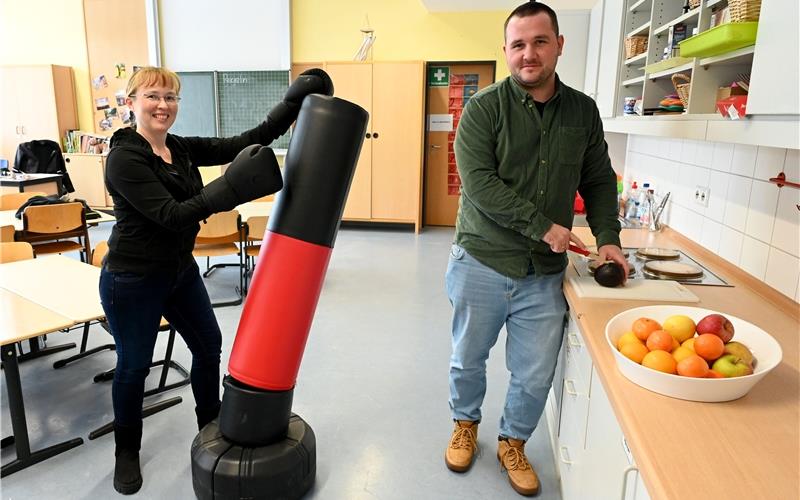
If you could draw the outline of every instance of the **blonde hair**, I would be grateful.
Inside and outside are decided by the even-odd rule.
[[[126,95],[130,97],[135,94],[140,87],[160,86],[170,88],[178,94],[181,86],[179,76],[172,71],[165,68],[147,66],[137,70],[131,77],[128,83],[126,91]]]

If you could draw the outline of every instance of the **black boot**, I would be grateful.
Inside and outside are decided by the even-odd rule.
[[[116,458],[113,483],[116,491],[125,495],[129,495],[138,492],[142,485],[142,479],[139,460],[139,452],[141,443],[142,431],[141,421],[138,426],[126,426],[115,424],[114,428],[115,442],[116,446],[115,453]]]
[[[197,415],[198,430],[202,430],[207,424],[216,419],[219,414],[221,403],[217,402],[215,406],[209,408],[205,408],[195,407],[196,417]]]

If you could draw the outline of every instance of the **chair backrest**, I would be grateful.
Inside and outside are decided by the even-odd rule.
[[[26,242],[0,242],[0,263],[5,263],[34,258],[34,253],[31,244]]]
[[[217,213],[212,215],[205,220],[200,222],[200,230],[196,238],[196,243],[203,244],[211,244],[231,242],[239,242],[242,238],[242,227],[240,215],[237,209],[225,212]]]
[[[15,234],[15,227],[12,225],[5,225],[0,227],[0,242],[13,242]]]
[[[92,253],[91,264],[97,267],[102,267],[102,263],[103,259],[108,252],[108,246],[107,241],[104,240],[97,243],[97,244]]]
[[[31,198],[35,196],[48,196],[43,192],[27,192],[15,193],[9,193],[0,195],[0,210],[16,210],[23,204]]]
[[[37,205],[27,207],[23,213],[24,231],[45,234],[49,234],[60,233],[78,229],[86,226],[83,204],[77,202],[48,205]]]
[[[248,239],[253,240],[263,240],[266,232],[268,217],[266,216],[252,216],[247,219],[248,233]]]

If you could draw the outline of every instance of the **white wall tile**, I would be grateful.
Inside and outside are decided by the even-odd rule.
[[[717,222],[723,222],[724,218],[725,208],[727,201],[728,186],[730,179],[730,174],[713,170],[709,170],[709,203],[705,213],[706,217],[710,218]]]
[[[769,147],[763,146],[759,146],[757,156],[755,169],[753,177],[760,180],[768,180],[769,178],[776,177],[779,172],[782,171],[786,154],[786,149]]]
[[[745,233],[746,234],[763,242],[769,244],[772,236],[779,193],[779,188],[774,184],[757,180],[754,180],[752,186],[746,224]]]
[[[737,231],[726,226],[723,226],[721,233],[718,253],[721,257],[735,265],[739,265],[744,235]]]
[[[768,262],[765,277],[766,283],[791,298],[794,298],[796,292],[798,287],[798,281],[800,278],[800,258],[788,254],[776,248],[771,248],[769,252]]]
[[[695,164],[705,167],[712,167],[714,148],[714,143],[706,141],[699,141],[697,147],[695,155]]]
[[[783,170],[785,173],[787,180],[797,183],[800,183],[800,150],[792,149],[788,149],[787,151]],[[776,172],[773,176],[778,174]]]
[[[680,232],[693,241],[698,242],[702,239],[702,234],[703,220],[706,218],[692,209],[686,210],[685,221],[685,228]]]
[[[695,164],[697,147],[698,142],[690,139],[684,139],[682,145],[680,160],[683,163]]]
[[[741,232],[745,232],[746,220],[752,182],[750,178],[741,177],[736,175],[730,175],[726,202],[725,213],[723,221],[725,225],[737,230]]]
[[[733,157],[734,145],[729,143],[715,143],[711,167],[712,169],[724,172],[730,172]]]
[[[770,247],[765,243],[745,235],[743,239],[742,247],[739,265],[743,269],[760,280],[764,280],[766,271]]]
[[[689,218],[688,213],[688,209],[676,204],[672,204],[669,216],[669,226],[682,234],[686,234]]]
[[[736,144],[734,147],[734,151],[731,166],[731,173],[749,177],[752,177],[754,172],[758,148],[755,146],[750,145]]]
[[[721,224],[706,217],[703,219],[702,232],[700,242],[702,246],[715,253],[719,251],[722,228]]]
[[[800,190],[787,187],[779,188],[778,199],[774,228],[771,241],[772,245],[796,257],[800,257],[800,211],[797,207],[800,203]]]

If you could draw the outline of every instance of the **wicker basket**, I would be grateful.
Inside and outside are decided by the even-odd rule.
[[[635,36],[625,37],[625,47],[626,59],[629,59],[633,57],[643,53],[647,50],[648,44],[648,37],[645,35],[633,35]]]
[[[677,73],[672,75],[671,79],[674,87],[679,98],[684,107],[684,108],[688,108],[689,101],[690,81],[691,81],[690,77],[681,73]]]
[[[730,12],[730,16],[731,22],[749,22],[758,21],[761,8],[761,0],[728,0],[728,4]]]
[[[701,0],[689,0],[689,5],[690,9],[693,9],[699,7],[701,3]]]

